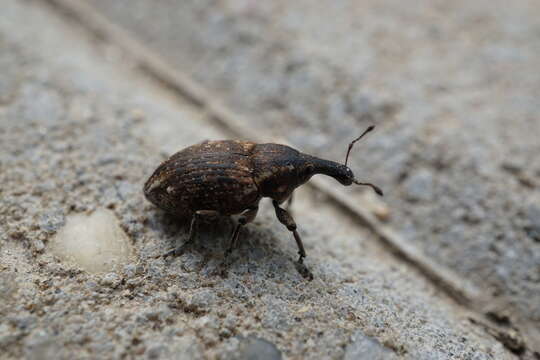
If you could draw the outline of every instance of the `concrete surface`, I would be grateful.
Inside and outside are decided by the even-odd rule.
[[[246,115],[246,127],[254,128],[268,136],[283,137],[300,148],[335,159],[342,159],[348,141],[370,123],[377,123],[377,130],[352,153],[352,167],[363,177],[381,185],[387,194],[384,200],[391,212],[385,221],[400,235],[441,266],[451,269],[463,279],[472,280],[489,300],[484,310],[508,321],[531,337],[531,342],[540,344],[540,245],[538,241],[540,168],[539,118],[540,76],[537,70],[540,59],[540,7],[536,1],[423,1],[412,4],[393,0],[313,2],[307,1],[283,1],[261,2],[247,0],[160,2],[142,0],[114,1],[87,1],[113,22],[121,25],[147,46],[222,98],[233,111]]]
[[[166,154],[203,139],[229,136],[202,112],[139,72],[131,58],[112,45],[95,38],[41,2],[5,0],[0,18],[0,143],[0,198],[0,269],[0,345],[2,358],[122,358],[126,357],[247,359],[258,353],[269,358],[354,358],[362,354],[383,358],[426,359],[518,359],[487,327],[478,323],[421,274],[392,255],[373,239],[373,234],[323,196],[306,188],[299,192],[293,210],[308,252],[307,263],[316,279],[308,284],[293,267],[297,251],[289,233],[277,222],[269,206],[264,206],[256,222],[244,230],[225,277],[217,271],[223,261],[224,244],[233,224],[225,218],[202,229],[194,250],[168,262],[154,257],[186,239],[186,224],[157,210],[143,199],[141,188],[148,175]],[[66,226],[66,218],[75,214],[91,214],[104,208],[112,211],[133,247],[136,259],[110,272],[94,274],[83,271],[81,266],[56,258],[50,248],[52,238]],[[426,195],[414,188],[440,180],[428,167],[415,181],[413,176],[402,179],[416,204],[426,200]],[[306,137],[305,148],[326,151],[324,136]],[[534,235],[535,208],[530,206],[523,226]],[[400,200],[395,195],[396,210],[392,209],[392,219],[416,219],[416,212],[400,216]],[[362,151],[389,143],[383,135],[381,140],[371,139]],[[370,158],[364,167],[373,171],[371,178],[379,181],[379,172]],[[372,108],[386,115],[396,110],[382,103]],[[428,204],[434,204],[437,197],[435,184]],[[310,134],[312,126],[298,122]],[[243,107],[256,104],[248,99]],[[380,182],[391,185],[392,178]]]

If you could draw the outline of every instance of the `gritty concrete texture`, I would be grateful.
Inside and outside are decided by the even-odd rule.
[[[282,359],[281,352],[277,349],[275,345],[263,339],[251,337],[241,339],[238,349],[238,353],[235,354],[236,358],[250,360],[278,360]]]
[[[228,218],[202,226],[192,251],[170,260],[156,256],[187,239],[187,219],[176,219],[156,209],[142,197],[142,184],[166,154],[203,139],[227,137],[226,133],[193,107],[142,75],[122,52],[95,39],[41,2],[6,0],[0,18],[0,62],[10,67],[0,75],[6,93],[0,96],[1,189],[0,212],[0,345],[2,358],[135,358],[228,359],[247,358],[255,351],[273,358],[339,359],[358,352],[381,353],[404,359],[517,359],[486,327],[470,321],[469,315],[417,271],[392,256],[372,239],[374,235],[321,195],[309,189],[299,190],[293,209],[308,255],[306,262],[316,278],[308,283],[295,270],[296,246],[288,231],[276,220],[271,207],[264,203],[257,220],[242,232],[239,247],[232,254],[224,274],[222,270],[224,248],[233,225]],[[85,271],[81,266],[64,260],[49,249],[56,235],[67,229],[73,216],[92,216],[105,207],[121,226],[133,249],[133,258],[119,269],[97,274]]]
[[[344,360],[367,359],[376,360],[387,360],[396,359],[395,354],[375,340],[366,336],[359,330],[352,335],[351,343],[346,347]]]
[[[533,342],[540,343],[540,282],[537,271],[540,260],[540,246],[533,207],[540,202],[539,118],[540,74],[537,70],[540,59],[540,7],[536,1],[422,1],[412,4],[393,0],[312,2],[308,1],[284,1],[261,2],[245,0],[158,2],[143,0],[115,1],[96,0],[89,2],[105,16],[124,27],[153,50],[223,99],[231,109],[249,119],[245,125],[271,136],[283,137],[305,150],[334,159],[342,159],[347,142],[369,124],[377,123],[377,131],[352,154],[351,165],[361,176],[382,186],[391,215],[385,219],[394,230],[437,263],[474,282],[490,300],[485,310],[510,314],[510,323],[533,335]]]

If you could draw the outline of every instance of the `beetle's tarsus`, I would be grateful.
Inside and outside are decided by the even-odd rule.
[[[228,276],[228,271],[233,262],[233,261],[229,260],[232,259],[226,255],[225,259],[222,261],[215,271],[214,274],[219,276],[223,278],[227,278]]]
[[[300,275],[304,278],[309,281],[312,281],[314,277],[310,270],[303,264],[304,263],[299,261],[295,263],[295,266]]]

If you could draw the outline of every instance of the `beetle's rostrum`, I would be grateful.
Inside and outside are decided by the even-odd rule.
[[[375,127],[371,126],[359,137],[349,144],[345,164],[343,164],[302,153],[288,146],[273,143],[259,144],[253,142],[232,140],[208,141],[188,147],[176,153],[158,167],[144,185],[144,196],[157,207],[181,217],[192,217],[189,238],[184,244],[165,255],[180,255],[194,239],[197,218],[206,215],[232,215],[241,214],[230,240],[227,255],[234,248],[241,227],[255,219],[261,198],[268,197],[272,199],[278,220],[292,232],[299,249],[298,263],[302,265],[306,254],[294,220],[288,211],[279,206],[286,200],[290,199],[294,190],[305,183],[314,175],[321,174],[333,177],[341,184],[347,186],[354,184],[370,186],[378,194],[382,196],[382,191],[373,184],[360,182],[354,176],[353,172],[346,164],[354,143]],[[311,274],[305,268],[304,275],[312,279]]]

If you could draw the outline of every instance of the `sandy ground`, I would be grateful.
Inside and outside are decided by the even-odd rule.
[[[477,311],[456,303],[420,271],[391,254],[358,219],[312,188],[300,189],[293,208],[315,280],[307,283],[295,269],[296,248],[289,232],[278,223],[269,204],[264,204],[255,223],[246,228],[224,276],[219,271],[232,223],[226,219],[202,227],[195,249],[171,261],[153,258],[186,239],[186,223],[160,212],[142,198],[141,188],[148,175],[166,155],[200,140],[231,137],[231,133],[199,107],[192,105],[136,66],[138,61],[111,42],[98,39],[54,8],[37,1],[24,2],[7,0],[0,18],[0,169],[0,271],[0,347],[4,358],[221,358],[312,358],[497,359],[532,358],[535,345],[529,342],[515,346],[469,316]],[[371,121],[379,128],[352,156],[353,167],[386,189],[384,208],[391,210],[386,224],[464,281],[472,280],[491,301],[485,307],[499,323],[527,341],[538,331],[538,201],[537,119],[539,80],[534,69],[538,52],[536,7],[515,4],[503,14],[481,4],[430,5],[422,11],[399,11],[398,4],[329,7],[276,2],[270,7],[251,2],[164,2],[152,5],[140,0],[126,4],[95,1],[96,6],[201,85],[219,96],[231,110],[249,118],[248,126],[272,137],[283,138],[306,151],[336,159],[342,158],[348,138]],[[363,192],[349,188],[341,190],[362,202]],[[321,13],[332,19],[319,28]],[[87,267],[88,253],[99,267]],[[351,42],[342,34],[360,34]]]

